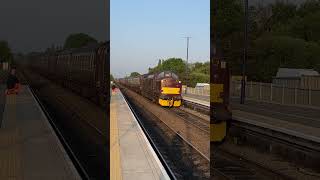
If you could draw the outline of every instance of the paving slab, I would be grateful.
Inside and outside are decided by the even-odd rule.
[[[110,157],[115,161],[111,161],[111,173],[111,177],[115,177],[119,179],[130,180],[161,180],[170,179],[164,168],[161,163],[148,141],[137,121],[133,115],[124,98],[120,91],[112,92],[110,109],[111,115],[111,126],[113,127],[111,131],[111,152]]]
[[[0,130],[0,179],[4,179],[43,180],[43,179],[50,180],[68,180],[74,180],[81,179],[77,171],[62,145],[51,126],[48,120],[32,94],[28,86],[21,86],[21,92],[17,95],[13,95],[7,96],[2,119],[2,126]]]

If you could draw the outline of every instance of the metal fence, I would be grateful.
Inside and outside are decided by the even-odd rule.
[[[266,83],[254,82],[251,81],[246,83],[246,98],[252,100],[277,103],[283,104],[296,105],[302,105],[320,107],[320,90],[305,89],[297,88],[290,88],[283,86],[270,83]],[[241,89],[241,81],[232,81],[230,90],[231,96],[236,97],[240,97]]]
[[[293,105],[300,105],[307,106],[320,107],[320,90],[307,89],[297,88],[291,88],[283,86],[277,84],[267,83],[255,82],[249,81],[251,82],[246,82],[246,98],[250,100],[265,102],[282,104]],[[190,94],[202,96],[210,96],[210,88],[203,89],[205,88],[197,88],[187,87],[187,94]],[[241,81],[232,81],[230,85],[230,93],[231,97],[240,97],[241,91]],[[181,93],[185,93],[185,88],[184,86]]]
[[[190,94],[202,96],[210,96],[210,89],[208,88],[197,88],[187,87],[187,94]],[[185,87],[182,88],[182,93],[185,93]]]

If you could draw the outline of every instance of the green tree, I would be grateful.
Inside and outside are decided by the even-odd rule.
[[[167,58],[169,59],[159,61],[158,65],[152,68],[149,68],[149,73],[155,73],[163,71],[171,71],[178,75],[180,79],[182,82],[186,82],[186,72],[185,74],[186,68],[186,62],[184,61],[180,58],[176,58],[172,57],[174,58]],[[190,70],[189,71],[190,73]]]
[[[110,74],[110,81],[114,81],[114,78],[112,74]]]
[[[170,59],[162,60],[160,65],[160,62],[156,67],[150,68],[149,69],[149,73],[151,73],[163,71],[171,71],[179,75],[183,75],[185,72],[186,65],[185,61],[184,61],[180,58],[168,58]]]
[[[313,68],[317,69],[320,62],[320,47],[317,43],[311,42],[307,42],[302,39],[295,38],[288,36],[278,36],[270,34],[263,36],[256,40],[254,44],[255,54],[255,60],[248,64],[248,75],[252,77],[255,80],[270,81],[277,71],[279,67],[296,68]]]
[[[297,8],[295,4],[291,3],[284,2],[278,1],[277,2],[271,5],[272,11],[272,15],[270,19],[270,26],[272,26],[276,24],[280,24],[287,23],[288,19],[289,20],[297,15]]]
[[[320,30],[319,32],[320,26],[320,8],[318,12],[311,13],[302,17],[297,17],[293,18],[285,25],[283,25],[282,29],[278,30],[283,34],[289,34],[289,35],[294,37],[303,39],[306,41],[313,41],[318,42],[320,39]]]
[[[249,41],[248,58],[246,71],[250,79],[260,81],[271,81],[272,77],[276,75],[278,67],[301,68],[312,68],[319,71],[320,61],[320,8],[320,0],[308,0],[303,3],[298,5],[282,1],[277,1],[272,4],[264,6],[253,6],[249,7],[249,25],[248,29],[249,33],[248,37]],[[243,16],[244,4],[239,0],[223,0],[218,5],[218,12],[217,23],[218,35],[222,51],[222,55],[229,63],[233,74],[240,74],[243,55],[244,21]],[[201,64],[195,64],[192,72],[197,73],[202,73],[206,72]]]
[[[193,64],[195,65],[194,66],[191,70],[191,72],[201,73],[209,75],[210,73],[210,62],[200,63],[202,62],[197,62]]]
[[[158,63],[158,65],[152,68],[149,68],[149,73],[151,73],[163,71],[171,71],[175,73],[179,76],[179,78],[184,84],[186,81],[188,86],[195,86],[197,82],[198,83],[200,82],[209,83],[210,71],[210,62],[200,63],[202,62],[197,62],[193,64],[191,69],[190,67],[188,70],[188,77],[186,74],[186,61],[184,61],[180,58],[170,58],[165,60],[161,60],[161,63]]]
[[[217,30],[222,38],[225,38],[234,32],[240,31],[242,29],[243,19],[243,15],[244,15],[243,11],[243,7],[241,1],[242,0],[224,0],[222,1],[218,1],[218,5],[217,10],[218,8],[217,17]]]
[[[149,66],[148,73],[155,73],[161,71],[159,70],[160,66],[156,66],[152,68],[150,67]]]
[[[7,41],[0,41],[0,61],[3,62],[11,62],[13,57],[12,53]]]
[[[219,54],[230,62],[232,68],[238,67],[239,58],[240,58],[243,51],[243,18],[244,14],[243,5],[241,0],[224,0],[222,1],[218,1],[217,14],[216,20],[217,25],[216,32],[218,41],[217,42],[217,46],[218,46],[217,50]]]
[[[140,73],[136,72],[132,72],[130,75],[130,77],[136,77],[140,76]]]
[[[181,75],[185,73],[186,67],[186,63],[180,58],[170,58],[168,59],[163,61],[163,62],[160,67],[160,70],[163,71],[171,71],[179,75]]]
[[[300,5],[300,6],[297,11],[298,16],[303,17],[306,15],[311,14],[312,14],[319,11],[320,9],[320,1],[318,0],[308,0],[306,1]]]
[[[97,40],[90,36],[86,34],[82,33],[78,33],[74,34],[70,34],[66,39],[64,45],[64,49],[75,48],[79,48],[88,45],[90,43],[97,43]]]
[[[161,66],[162,62],[161,59],[159,59],[158,64],[158,66]]]
[[[208,74],[193,72],[190,74],[190,78],[189,81],[188,86],[195,87],[196,83],[209,83],[210,81],[210,75]]]

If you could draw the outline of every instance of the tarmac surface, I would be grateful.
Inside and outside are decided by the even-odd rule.
[[[299,124],[320,128],[320,109],[314,109],[305,107],[286,105],[276,104],[263,102],[259,102],[251,100],[246,100],[244,104],[240,104],[239,98],[231,98],[231,109],[255,114],[281,120]],[[208,102],[210,101],[209,96],[202,96],[190,94],[184,95],[184,96]]]

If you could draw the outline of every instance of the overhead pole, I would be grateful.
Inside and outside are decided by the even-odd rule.
[[[211,3],[212,3],[211,8],[213,12],[212,14],[213,14],[210,19],[211,21],[210,26],[211,24],[210,30],[211,28],[210,34],[211,38],[209,39],[211,40],[210,44],[211,46],[210,51],[210,55],[211,59],[213,59],[217,57],[217,31],[216,22],[217,12],[218,0],[212,0]]]
[[[189,39],[192,37],[189,36],[185,36],[187,37],[183,37],[187,39],[187,49],[186,54],[187,52],[186,59],[186,71],[185,69],[186,73],[186,83],[185,94],[187,94],[187,89],[188,75],[188,58],[189,54],[188,56],[189,52]]]
[[[243,55],[242,68],[242,72],[241,89],[240,104],[244,104],[245,100],[245,96],[246,76],[246,64],[247,60],[248,42],[248,0],[243,0],[245,1],[244,22],[244,50]]]

